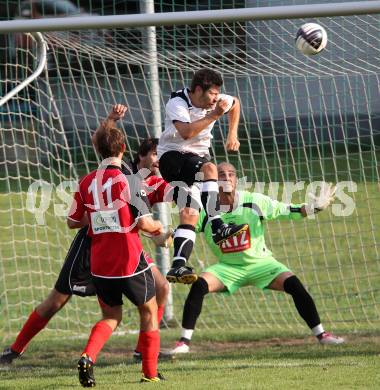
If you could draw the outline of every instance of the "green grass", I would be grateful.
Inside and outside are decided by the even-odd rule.
[[[320,213],[315,220],[304,220],[299,222],[277,221],[267,223],[267,243],[277,259],[290,267],[306,285],[313,296],[326,329],[347,336],[347,345],[330,348],[321,347],[309,336],[309,331],[298,315],[290,296],[280,293],[262,292],[252,287],[243,288],[231,297],[215,294],[206,297],[202,314],[197,325],[192,348],[196,352],[171,363],[162,364],[162,371],[168,379],[167,383],[156,385],[171,389],[364,389],[378,389],[380,385],[379,370],[380,330],[380,267],[378,246],[380,241],[380,203],[378,182],[358,182],[358,192],[354,194],[356,209],[353,215],[346,217],[335,217],[329,212]],[[53,286],[74,233],[68,231],[63,218],[56,218],[50,208],[43,226],[36,225],[34,216],[26,210],[26,192],[0,193],[0,333],[1,347],[9,344],[37,303],[43,300]],[[27,353],[11,368],[0,368],[0,389],[65,389],[78,387],[75,365],[91,326],[100,317],[96,299],[74,297],[31,344]],[[139,367],[129,363],[136,337],[128,336],[113,336],[100,355],[96,369],[98,387],[110,389],[139,388]],[[173,291],[174,328],[163,330],[163,346],[169,348],[178,337],[183,303],[190,287],[176,284]],[[217,260],[206,247],[203,239],[198,239],[191,261],[198,271]],[[136,309],[126,303],[121,331],[138,329]]]
[[[228,333],[216,332],[213,337],[194,337],[191,354],[180,356],[172,362],[160,363],[160,370],[168,381],[153,386],[168,389],[266,389],[270,390],[317,389],[367,390],[379,388],[380,382],[379,358],[380,336],[348,336],[346,345],[336,346],[320,346],[310,337],[303,339],[263,339],[256,341],[236,338],[236,334],[230,341],[217,341],[228,338]],[[77,379],[76,362],[86,340],[77,339],[66,341],[42,338],[37,342],[33,343],[23,357],[15,362],[13,366],[0,369],[0,389],[57,389],[80,388]],[[131,364],[131,353],[136,338],[131,336],[113,336],[100,354],[95,369],[97,388],[112,389],[141,389],[142,385],[138,383],[140,375],[140,365]],[[173,345],[173,332],[162,331],[162,344],[168,348]]]
[[[353,215],[346,217],[335,217],[329,212],[320,213],[315,219],[294,222],[284,221],[267,222],[267,243],[276,258],[292,269],[307,286],[317,304],[322,321],[328,329],[342,331],[372,332],[380,326],[380,268],[378,247],[380,240],[380,216],[378,183],[358,183],[358,192],[354,194],[356,209]],[[12,339],[35,306],[44,299],[54,284],[73,235],[66,229],[64,218],[55,218],[51,207],[46,215],[46,225],[37,226],[34,216],[26,210],[26,192],[0,194],[0,308],[0,340]],[[231,297],[213,294],[206,298],[203,312],[198,323],[198,329],[204,331],[216,329],[233,329],[252,325],[256,331],[273,333],[289,331],[291,336],[308,333],[305,325],[296,312],[291,298],[286,294],[268,292],[264,293],[254,287],[244,287]],[[96,299],[75,297],[49,324],[47,332],[53,335],[59,333],[64,337],[76,334],[85,334],[87,330],[99,317],[99,310]],[[199,238],[191,261],[198,271],[217,260],[206,247],[204,241]],[[173,287],[174,298],[173,307],[176,325],[180,324],[184,300],[189,290],[189,286],[177,285]],[[132,330],[138,328],[136,312],[131,305],[125,305],[125,326]],[[154,249],[148,245],[148,251],[154,254]]]

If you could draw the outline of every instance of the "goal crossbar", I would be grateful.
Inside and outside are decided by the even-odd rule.
[[[38,32],[111,28],[124,27],[136,27],[178,25],[184,24],[189,25],[204,23],[214,23],[239,21],[308,18],[373,14],[380,14],[380,1],[356,1],[356,2],[321,4],[265,7],[198,11],[132,14],[108,16],[97,16],[52,18],[28,20],[21,20],[3,21],[0,25],[0,33],[23,32]]]

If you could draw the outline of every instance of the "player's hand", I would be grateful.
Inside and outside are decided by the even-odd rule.
[[[108,115],[107,119],[110,120],[117,121],[124,117],[128,109],[128,107],[124,105],[120,104],[115,104],[117,105],[114,105]]]
[[[214,109],[211,111],[210,115],[216,118],[216,119],[223,115],[228,109],[229,107],[229,103],[227,99],[219,99],[216,104]]]
[[[149,238],[153,241],[156,246],[168,248],[172,245],[174,232],[170,227],[168,230],[160,232],[160,233],[155,235],[147,233],[141,233],[145,236]]]
[[[237,137],[235,136],[228,136],[226,142],[225,146],[226,146],[227,151],[231,151],[235,152],[239,150],[240,144],[240,143]]]
[[[308,193],[308,202],[305,206],[305,211],[306,209],[307,214],[314,214],[318,212],[322,211],[328,208],[333,202],[335,200],[336,186],[330,183],[323,182],[318,195],[312,193]]]

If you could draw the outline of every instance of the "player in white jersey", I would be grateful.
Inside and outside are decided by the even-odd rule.
[[[231,237],[247,229],[248,225],[225,224],[220,217],[220,206],[217,179],[217,170],[215,164],[210,162],[209,149],[211,145],[212,131],[215,122],[224,114],[228,115],[229,129],[225,146],[228,151],[238,151],[240,144],[237,137],[237,133],[240,114],[240,104],[238,98],[219,93],[223,82],[221,75],[210,69],[201,69],[194,74],[190,88],[185,88],[172,94],[166,106],[165,129],[160,138],[157,150],[161,174],[165,181],[171,184],[174,189],[173,196],[180,210],[180,224],[175,231],[173,264],[166,277],[169,282],[192,283],[197,280],[197,276],[186,263],[190,256],[195,242],[195,228],[199,215],[199,209],[204,208],[211,226],[214,242],[219,245]]]

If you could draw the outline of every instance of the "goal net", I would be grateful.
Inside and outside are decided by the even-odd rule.
[[[227,154],[224,145],[227,129],[226,119],[215,124],[212,151],[214,162],[231,161],[239,171],[239,187],[262,192],[279,200],[289,200],[286,195],[290,183],[304,182],[293,195],[292,202],[303,201],[307,185],[314,181],[353,182],[343,190],[355,202],[355,208],[347,216],[336,216],[331,211],[323,212],[315,218],[296,222],[276,221],[265,223],[267,244],[277,259],[287,265],[305,284],[315,300],[324,324],[336,330],[367,331],[379,328],[379,306],[380,267],[378,246],[380,242],[379,175],[378,165],[380,133],[380,51],[378,43],[380,20],[378,15],[315,19],[328,32],[328,46],[320,55],[308,58],[295,50],[294,41],[296,31],[306,20],[246,22],[160,27],[156,28],[160,107],[162,114],[170,92],[188,85],[194,71],[203,67],[213,68],[223,75],[225,92],[239,97],[242,109],[239,131],[241,146],[239,154]],[[14,336],[31,311],[48,293],[53,286],[73,236],[65,225],[64,181],[75,179],[95,168],[98,162],[89,137],[114,103],[128,104],[129,110],[121,125],[127,136],[128,156],[132,158],[139,142],[146,137],[153,136],[151,54],[144,44],[146,28],[53,32],[43,34],[49,46],[47,69],[40,77],[0,109],[0,340]],[[207,297],[198,325],[199,330],[250,328],[252,332],[286,331],[308,335],[308,330],[298,316],[290,295],[263,291],[246,286],[231,297],[220,294]],[[2,53],[0,85],[2,95],[30,74],[35,65],[36,43],[29,37],[10,34],[3,38],[9,43]],[[65,335],[87,334],[90,326],[98,319],[99,310],[95,299],[74,297],[48,325],[48,332]],[[217,260],[199,235],[191,261],[198,272]],[[172,287],[174,323],[180,325],[184,300],[189,290],[188,286],[176,285]],[[138,329],[136,310],[129,304],[121,330]],[[154,248],[145,243],[149,252],[154,253]],[[172,214],[174,226],[178,219]]]

